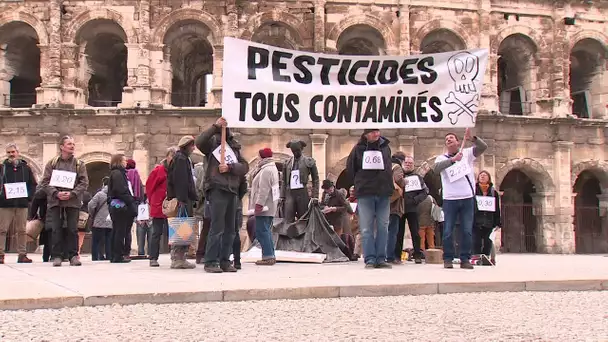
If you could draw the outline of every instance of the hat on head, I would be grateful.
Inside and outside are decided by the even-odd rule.
[[[287,148],[291,148],[293,144],[293,146],[297,146],[299,143],[299,146],[302,148],[304,148],[308,145],[303,141],[294,139],[287,143],[286,146]]]
[[[326,190],[334,186],[334,184],[331,180],[327,179],[323,181],[322,185],[322,189],[325,190]]]
[[[269,148],[264,148],[259,150],[259,156],[262,158],[271,158],[273,155],[273,153],[271,149]]]
[[[128,169],[132,169],[136,168],[136,162],[132,159],[128,159],[127,162],[126,168]]]
[[[364,135],[375,131],[379,131],[379,129],[375,128],[373,129],[365,129],[363,133]]]
[[[194,137],[192,136],[184,136],[179,140],[178,147],[182,148],[191,143],[194,142]]]

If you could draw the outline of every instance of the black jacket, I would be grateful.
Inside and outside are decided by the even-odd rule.
[[[127,176],[126,175],[126,170],[121,167],[119,168],[113,168],[110,173],[109,177],[108,190],[107,203],[110,204],[113,199],[118,199],[125,203],[126,207],[129,208],[131,214],[137,215],[137,206],[134,198],[129,189]]]
[[[424,201],[427,197],[429,193],[428,187],[426,185],[422,176],[416,174],[412,171],[408,172],[405,172],[404,175],[406,178],[411,176],[415,176],[419,178],[420,183],[423,189],[408,192],[404,192],[405,204],[405,212],[408,213],[417,212],[417,206]]]
[[[168,168],[167,183],[167,198],[170,199],[177,198],[178,201],[182,203],[189,204],[198,200],[193,175],[193,166],[189,157],[184,152],[180,150],[174,156]]]
[[[32,200],[36,190],[37,182],[30,167],[28,166],[26,161],[19,159],[16,165],[12,164],[7,158],[0,167],[0,208],[28,208],[29,204]],[[6,199],[6,190],[4,184],[11,183],[19,183],[25,181],[27,189],[27,197],[22,198]]]
[[[47,198],[46,194],[43,190],[39,190],[35,195],[31,203],[28,215],[28,220],[39,219],[43,222],[46,222],[47,202]]]
[[[392,173],[391,152],[389,145],[390,141],[382,136],[376,143],[368,143],[366,138],[362,136],[358,143],[354,147],[348,157],[346,165],[348,173],[353,177],[354,181],[355,190],[357,197],[370,196],[377,196],[390,197],[394,190]],[[362,170],[363,160],[363,155],[365,151],[375,151],[381,151],[383,159],[384,170]]]
[[[502,226],[501,221],[501,213],[500,208],[499,193],[494,188],[493,184],[491,182],[487,196],[494,196],[495,200],[495,212],[483,211],[479,211],[477,207],[477,201],[475,201],[475,226],[480,227],[493,228],[498,226]],[[478,182],[476,185],[476,196],[484,196]]]
[[[217,189],[239,195],[239,188],[241,184],[242,178],[246,175],[249,170],[249,166],[246,160],[242,156],[240,152],[241,148],[240,144],[236,141],[228,128],[226,130],[226,145],[230,147],[236,155],[237,161],[229,166],[230,170],[223,174],[219,172],[219,161],[213,156],[213,151],[221,145],[221,127],[214,125],[199,135],[196,139],[195,143],[197,147],[206,157],[207,164],[205,174],[204,188],[206,193],[212,189]]]

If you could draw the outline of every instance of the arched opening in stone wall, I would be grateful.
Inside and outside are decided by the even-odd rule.
[[[498,49],[498,81],[499,109],[502,114],[519,115],[529,114],[531,110],[532,93],[534,85],[534,73],[535,57],[537,50],[536,46],[530,38],[522,34],[512,34],[505,38],[501,43]]]
[[[210,42],[211,30],[203,23],[196,20],[185,20],[176,23],[168,30],[163,42],[168,48],[169,59],[171,63],[172,81],[171,104],[178,107],[205,107],[208,103],[208,98],[213,82],[213,48]]]
[[[466,49],[466,44],[457,34],[450,30],[441,28],[434,30],[426,35],[423,39],[420,46],[420,50],[422,54],[426,54],[441,53]]]
[[[297,49],[297,36],[295,29],[281,22],[272,21],[274,22],[268,22],[257,28],[250,40],[255,42],[270,45],[275,47],[294,50]]]
[[[600,215],[599,199],[598,196],[602,193],[600,181],[592,171],[586,170],[579,174],[573,187],[573,191],[576,195],[574,205],[574,220],[575,242],[575,249],[576,253],[602,253],[602,246],[605,246],[606,242],[601,243],[602,233],[602,219]]]
[[[602,118],[605,110],[605,105],[608,98],[608,91],[604,87],[606,76],[606,60],[607,52],[605,47],[598,40],[587,38],[577,42],[572,49],[570,57],[570,92],[572,101],[572,113],[581,118]]]
[[[347,170],[345,170],[340,173],[335,183],[336,187],[336,189],[340,189],[343,188],[349,191],[350,187],[354,185],[354,180]]]
[[[36,88],[40,86],[41,82],[40,69],[40,50],[38,46],[39,40],[37,33],[31,26],[25,23],[16,21],[5,24],[0,29],[0,88],[1,104],[8,107],[29,108],[36,103]]]
[[[82,54],[79,70],[78,83],[85,91],[87,95],[87,104],[94,107],[114,107],[122,102],[123,89],[127,84],[127,48],[125,44],[127,40],[125,31],[114,21],[107,19],[96,19],[88,22],[80,29],[77,35],[77,43]]]
[[[514,169],[507,173],[500,185],[500,189],[504,192],[501,201],[501,213],[503,222],[502,233],[502,251],[514,253],[533,253],[537,252],[537,245],[538,227],[537,220],[533,212],[533,206],[532,197],[536,190],[534,182],[522,170]]]
[[[368,25],[362,24],[358,24],[350,27],[343,31],[338,38],[336,46],[339,55],[386,55],[386,43],[381,33],[376,29]]]
[[[92,162],[87,164],[86,163],[86,167],[89,180],[89,185],[88,192],[93,196],[96,192],[102,188],[102,179],[107,176],[109,176],[110,171],[108,163],[104,162]]]

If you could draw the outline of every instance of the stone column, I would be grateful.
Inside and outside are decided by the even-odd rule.
[[[311,148],[312,152],[312,156],[315,160],[319,173],[320,183],[326,178],[326,163],[327,159],[326,148],[326,141],[329,135],[325,134],[309,134],[312,144]]]
[[[41,166],[43,169],[43,173],[47,162],[56,156],[59,152],[59,133],[39,133],[43,140],[42,151],[42,161]]]
[[[127,85],[123,89],[122,101],[119,105],[120,108],[140,107],[145,108],[149,107],[151,98],[150,79],[149,74],[150,60],[149,51],[139,44],[127,44],[128,52],[127,62],[128,80]]]
[[[401,151],[407,155],[410,156],[415,159],[415,153],[414,155],[415,150],[414,146],[416,141],[417,141],[417,137],[416,136],[404,135],[400,135],[396,138],[398,138],[399,145],[399,151]],[[393,153],[395,152],[397,151],[393,151]]]
[[[399,28],[399,55],[404,56],[410,55],[410,46],[411,42],[410,31],[410,19],[409,21],[410,13],[410,0],[402,0],[400,5]]]
[[[209,101],[209,106],[213,108],[221,108],[222,102],[222,90],[223,84],[222,80],[223,68],[223,61],[224,45],[214,45],[213,64],[213,85],[211,91],[211,95]]]
[[[150,46],[150,69],[156,71],[153,73],[154,77],[150,79],[150,99],[151,105],[160,106],[166,104],[166,99],[169,89],[165,87],[164,80],[167,76],[167,63],[170,69],[170,62],[165,61],[164,44],[154,45]]]
[[[573,231],[573,217],[574,213],[573,208],[572,201],[571,158],[571,150],[574,144],[569,141],[555,141],[553,144],[554,153],[553,160],[553,178],[555,186],[555,197],[553,205],[555,217],[554,225],[555,252],[564,253],[575,253],[575,245]]]
[[[321,53],[325,53],[326,41],[326,34],[325,30],[326,18],[325,8],[326,0],[317,0],[314,4],[314,42],[313,44],[314,52]]]
[[[533,207],[532,210],[535,217],[537,225],[535,233],[536,252],[541,253],[558,254],[562,253],[563,245],[561,237],[561,230],[556,213],[556,209],[554,205],[556,195],[554,191],[543,191],[531,194]]]
[[[599,202],[599,208],[601,223],[601,230],[600,234],[596,240],[595,238],[595,243],[597,243],[597,247],[596,252],[601,253],[608,253],[608,194],[602,193],[604,194],[597,195]]]
[[[489,56],[483,83],[480,105],[479,109],[489,112],[498,112],[497,77],[497,68],[498,54],[490,49]],[[481,0],[479,10],[478,8],[479,26],[478,41],[479,47],[490,47],[490,33],[492,32],[490,11],[491,12],[491,0]],[[473,48],[471,45],[467,48]]]
[[[81,64],[86,63],[86,58],[81,58],[80,53],[80,48],[78,45],[71,43],[63,43],[61,46],[61,68],[63,71],[63,103],[76,107],[83,107],[85,104],[84,91],[79,80],[79,76],[81,69],[86,70],[87,66]]]
[[[0,108],[5,107],[10,107],[10,89],[11,87],[9,82],[13,77],[14,72],[12,66],[11,68],[10,62],[6,56],[6,44],[2,44],[0,47]]]
[[[553,14],[554,38],[549,59],[541,60],[542,64],[542,68],[549,71],[543,73],[550,81],[551,86],[548,85],[546,91],[547,97],[553,97],[552,114],[553,117],[565,117],[572,112],[571,107],[572,101],[570,97],[569,81],[570,67],[570,60],[569,37],[568,31],[563,19],[565,17],[567,8],[557,8],[561,6],[555,6]],[[568,3],[565,7],[571,7]],[[547,93],[551,93],[551,96]]]
[[[149,172],[150,165],[149,156],[148,135],[144,133],[139,133],[135,135],[135,147],[133,151],[133,159],[135,160],[143,185],[146,181],[150,171]]]
[[[237,37],[238,33],[238,9],[236,4],[236,0],[228,0],[226,3],[227,20],[224,26],[225,28],[225,35],[231,37]],[[218,36],[216,39],[220,39]],[[215,42],[219,44],[221,42]]]
[[[35,107],[42,107],[46,106],[53,107],[58,107],[61,99],[61,83],[60,78],[52,68],[54,67],[51,62],[51,47],[46,45],[38,45],[40,52],[40,66],[41,86],[36,88],[37,99]],[[52,47],[58,50],[60,47]]]

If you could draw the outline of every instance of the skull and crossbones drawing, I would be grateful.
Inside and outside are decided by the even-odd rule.
[[[456,96],[456,93],[467,95],[478,92],[475,83],[479,73],[479,58],[476,56],[466,51],[462,51],[452,56],[448,60],[447,65],[450,76],[454,82],[454,88],[455,92],[451,91],[445,101],[445,103],[458,105],[459,109],[448,113],[448,118],[453,126],[458,122],[458,118],[464,113],[468,114],[471,118],[474,124],[477,108],[477,104],[479,100],[479,95],[475,94],[471,100],[465,102]]]

